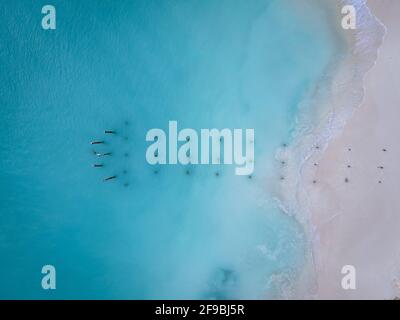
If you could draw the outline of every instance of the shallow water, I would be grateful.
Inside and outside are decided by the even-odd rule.
[[[290,143],[299,112],[298,104],[319,79],[337,53],[337,38],[327,20],[323,6],[300,6],[288,0],[216,1],[52,1],[57,9],[57,31],[41,30],[41,6],[36,0],[1,3],[0,18],[6,27],[0,29],[0,100],[1,104],[0,151],[0,298],[207,298],[214,299],[280,297],[283,287],[290,287],[304,263],[306,243],[302,228],[294,219],[282,213],[266,187],[279,182],[279,167],[274,158],[275,150],[284,143]],[[179,128],[255,128],[255,171],[252,178],[234,175],[234,166],[150,166],[145,159],[147,131],[152,128],[167,129],[169,120],[177,120]],[[57,268],[57,291],[41,290],[41,266],[51,264]],[[100,161],[92,152],[112,152],[112,156],[100,158],[105,168],[91,168],[92,164]],[[105,138],[106,145],[92,147],[89,141]],[[104,183],[101,179],[117,174],[118,179]],[[103,135],[105,129],[117,130],[117,135]]]

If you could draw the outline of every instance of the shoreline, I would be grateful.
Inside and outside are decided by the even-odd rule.
[[[385,25],[385,39],[377,49],[380,53],[362,78],[362,98],[348,116],[341,129],[328,142],[321,152],[314,152],[306,162],[302,176],[300,203],[307,212],[313,266],[316,276],[312,296],[317,299],[391,299],[400,294],[394,284],[398,284],[397,276],[400,276],[400,246],[396,244],[395,234],[400,226],[400,218],[396,217],[393,208],[400,209],[400,205],[394,193],[396,189],[396,177],[400,178],[400,173],[395,166],[395,124],[389,125],[396,118],[395,104],[398,100],[393,82],[400,84],[393,75],[391,87],[387,75],[399,68],[394,59],[396,46],[396,38],[399,25],[395,18],[395,12],[400,13],[400,5],[392,0],[373,1],[369,0],[367,4],[371,13]],[[355,265],[357,273],[357,290],[343,290],[341,286],[341,268],[346,265]],[[363,41],[370,34],[361,29],[359,36],[355,35],[355,44],[365,48]],[[379,107],[380,102],[390,101],[391,107],[389,114],[384,115]],[[393,177],[385,177],[387,163],[391,164]],[[393,89],[388,91],[388,86]]]
[[[320,255],[323,250],[318,245],[320,230],[320,223],[326,218],[315,213],[315,206],[320,207],[324,201],[320,198],[315,200],[315,194],[323,177],[316,175],[319,165],[333,141],[340,136],[355,114],[361,107],[365,98],[366,88],[365,79],[377,62],[379,49],[381,48],[386,31],[386,28],[371,11],[366,0],[361,1],[349,0],[340,0],[334,3],[324,3],[327,7],[331,6],[334,11],[332,18],[336,31],[346,44],[345,52],[340,54],[338,59],[333,60],[324,75],[314,89],[311,96],[302,103],[311,104],[315,109],[310,110],[318,115],[313,115],[314,120],[307,116],[299,121],[299,129],[296,133],[294,142],[287,148],[278,150],[276,157],[278,161],[284,161],[289,163],[284,174],[289,177],[282,187],[278,200],[282,208],[287,214],[294,215],[303,227],[308,238],[309,250],[306,254],[306,261],[304,271],[300,278],[294,293],[294,297],[307,298],[320,298],[319,294],[321,262]],[[341,8],[347,4],[352,4],[357,8],[358,28],[354,30],[344,30],[341,26]]]
[[[369,16],[369,25],[362,27],[362,31],[348,30],[346,36],[340,25],[342,16],[340,12],[342,5],[356,2],[360,4],[357,0],[340,0],[334,4],[329,4],[335,12],[333,16],[336,30],[346,42],[346,52],[339,54],[340,58],[336,57],[328,66],[320,80],[310,91],[300,105],[300,109],[311,105],[311,109],[301,111],[300,118],[294,134],[294,139],[289,146],[280,148],[276,154],[276,160],[288,162],[283,174],[290,177],[280,190],[278,198],[287,213],[296,216],[301,222],[306,223],[304,212],[297,214],[299,208],[306,208],[301,190],[307,175],[305,172],[310,165],[321,158],[329,144],[336,136],[340,135],[347,123],[362,103],[365,91],[364,80],[367,74],[376,63],[379,47],[381,46],[384,34],[384,30],[377,27],[385,28],[373,15]],[[375,35],[368,41],[362,44],[358,36],[365,32]],[[369,10],[365,2],[368,0],[364,0],[360,9],[364,11]],[[308,113],[318,113],[309,115],[303,111],[311,111]]]

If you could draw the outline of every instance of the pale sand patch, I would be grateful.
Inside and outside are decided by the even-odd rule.
[[[317,269],[317,299],[389,299],[400,294],[396,279],[400,279],[400,92],[400,0],[369,0],[369,5],[372,11],[383,23],[387,28],[387,33],[376,64],[366,77],[364,102],[349,121],[341,134],[331,142],[316,168],[311,162],[307,171],[314,172],[312,178],[318,182],[307,185],[311,212],[311,220],[317,229],[316,237],[313,242],[315,261]],[[357,289],[345,291],[341,288],[342,266],[350,264],[355,266],[357,271]],[[383,170],[377,167],[384,166]]]

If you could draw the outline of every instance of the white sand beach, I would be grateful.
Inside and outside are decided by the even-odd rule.
[[[366,76],[364,85],[365,91],[364,101],[347,123],[343,131],[331,142],[321,158],[312,170],[311,181],[307,187],[312,224],[316,227],[313,243],[313,252],[317,275],[315,298],[320,299],[392,299],[400,294],[399,282],[400,278],[400,199],[399,191],[400,171],[400,145],[397,140],[400,135],[399,117],[400,113],[400,34],[400,0],[368,0],[369,8],[387,28],[387,33],[376,64]],[[344,265],[353,265],[356,269],[356,290],[344,290],[341,286],[342,275],[341,270]]]

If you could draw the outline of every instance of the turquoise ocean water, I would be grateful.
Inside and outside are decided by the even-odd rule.
[[[302,269],[306,250],[306,238],[302,228],[295,219],[281,212],[266,187],[279,182],[279,166],[274,159],[275,150],[284,143],[290,143],[299,111],[298,104],[319,79],[337,53],[339,46],[324,5],[305,7],[291,0],[225,0],[67,1],[57,0],[51,1],[57,10],[57,30],[45,32],[41,27],[41,1],[17,0],[0,3],[0,258],[0,298],[49,299],[185,298],[227,299],[280,297],[283,287],[290,287]],[[233,166],[150,166],[145,159],[147,131],[152,128],[168,129],[168,120],[177,120],[179,128],[255,128],[255,170],[252,178],[234,175]],[[47,292],[41,288],[41,267],[47,264],[55,265],[57,272],[57,290]],[[105,146],[91,146],[89,141],[106,139]],[[93,152],[113,152],[109,157],[97,158]],[[104,136],[105,129],[117,130],[117,136]],[[101,179],[116,174],[116,180],[105,183]],[[92,163],[104,163],[104,168],[92,168]]]

